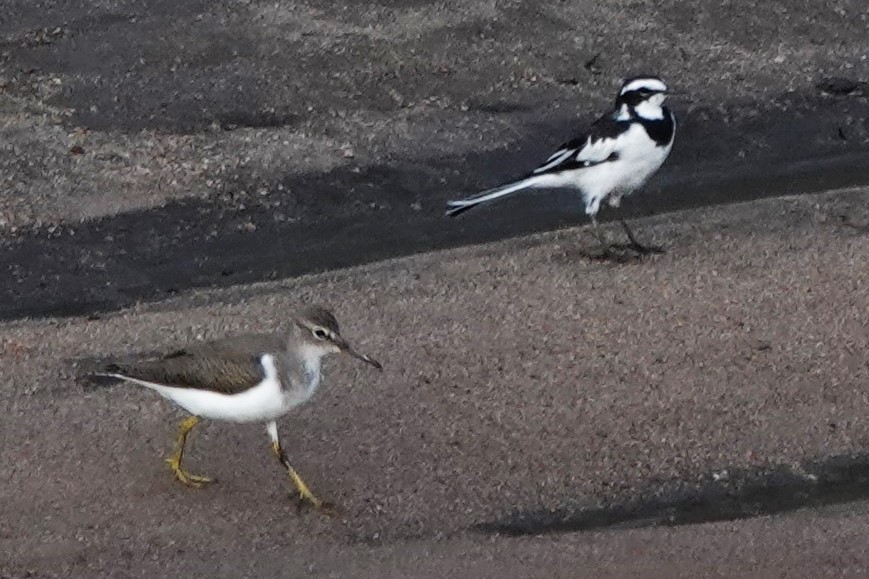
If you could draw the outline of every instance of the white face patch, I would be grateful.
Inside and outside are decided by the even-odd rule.
[[[667,96],[666,94],[654,94],[649,100],[652,104],[659,107],[663,105],[666,100]]]
[[[658,103],[657,105],[651,98],[650,100],[639,103],[634,109],[638,117],[650,120],[658,120],[663,118],[663,111]]]
[[[629,92],[644,89],[655,92],[667,92],[667,87],[661,80],[653,78],[640,78],[632,81],[623,87],[620,92],[620,96]]]

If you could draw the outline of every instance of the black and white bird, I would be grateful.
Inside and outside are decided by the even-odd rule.
[[[586,214],[591,218],[595,235],[601,244],[605,255],[610,255],[611,248],[598,228],[596,217],[602,202],[606,201],[611,207],[618,207],[623,196],[630,195],[645,183],[661,166],[671,151],[675,134],[676,122],[673,113],[663,105],[669,92],[665,83],[659,77],[643,75],[625,80],[617,96],[613,110],[590,125],[586,132],[563,145],[537,168],[520,180],[486,191],[465,199],[449,202],[446,215],[454,216],[480,204],[531,188],[573,188],[579,191],[584,201]],[[631,248],[638,253],[661,252],[659,248],[644,246],[637,241],[625,221],[621,220]]]

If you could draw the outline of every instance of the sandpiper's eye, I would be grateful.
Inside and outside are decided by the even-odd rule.
[[[313,333],[314,333],[315,337],[321,340],[325,340],[329,337],[326,331],[320,328],[316,328],[318,329],[315,329]]]

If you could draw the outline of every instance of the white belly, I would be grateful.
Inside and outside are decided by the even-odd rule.
[[[573,184],[581,190],[586,206],[586,213],[590,215],[596,214],[600,203],[609,195],[621,196],[630,194],[645,183],[661,166],[669,154],[672,144],[665,147],[656,146],[655,142],[647,137],[641,127],[637,126],[631,131],[643,131],[643,136],[631,140],[631,146],[619,152],[619,159],[578,170],[572,177]]]
[[[129,378],[125,379],[151,389],[180,406],[190,414],[204,418],[236,422],[264,422],[274,420],[285,414],[292,408],[301,404],[310,398],[319,382],[319,366],[313,381],[307,388],[299,390],[292,388],[285,390],[281,388],[273,357],[265,354],[261,359],[266,376],[259,384],[238,394],[225,394],[201,389],[173,387]]]
[[[174,402],[191,414],[205,418],[238,422],[258,422],[271,421],[283,415],[295,406],[282,391],[277,381],[266,379],[256,386],[238,394],[229,395],[200,389],[178,388],[152,384],[148,386],[166,398]]]

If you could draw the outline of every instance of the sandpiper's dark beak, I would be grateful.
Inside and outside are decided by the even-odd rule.
[[[383,370],[382,365],[374,359],[364,354],[362,354],[356,351],[342,338],[338,338],[335,342],[341,351],[349,355],[373,366],[379,370]]]

